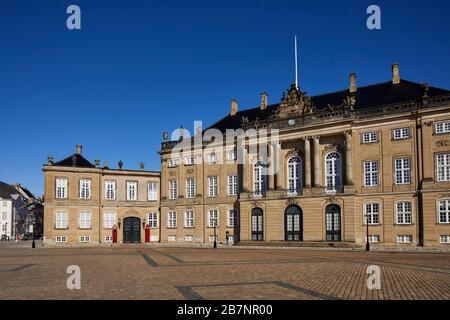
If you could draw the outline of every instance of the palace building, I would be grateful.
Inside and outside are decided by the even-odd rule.
[[[82,145],[77,145],[75,154],[55,163],[52,156],[48,156],[48,162],[43,168],[45,179],[44,214],[44,240],[46,244],[110,243],[114,242],[121,243],[158,242],[160,237],[158,228],[160,172],[144,171],[144,163],[140,163],[141,171],[123,169],[123,163],[119,161],[117,169],[109,168],[108,162],[100,167],[100,160],[95,160],[94,165],[82,156]]]
[[[307,242],[342,242],[363,245],[367,240],[382,245],[414,245],[436,246],[450,244],[450,91],[400,79],[399,65],[393,65],[390,81],[363,87],[357,87],[355,74],[351,74],[349,88],[338,92],[310,97],[294,84],[282,96],[281,101],[269,105],[269,96],[262,92],[260,105],[255,108],[240,111],[236,100],[232,100],[229,114],[205,130],[199,130],[191,137],[184,137],[182,129],[179,139],[171,141],[165,131],[160,152],[162,172],[134,171],[101,167],[98,160],[93,165],[82,156],[80,146],[73,156],[55,163],[51,157],[45,167],[45,243],[113,242],[124,243],[146,242],[211,244],[216,240],[246,243]]]
[[[183,140],[169,142],[165,133],[161,151],[161,242],[201,242],[224,241],[227,234],[235,240],[275,242],[290,241],[340,241],[361,244],[366,242],[367,232],[366,223],[369,224],[369,241],[381,244],[437,245],[450,243],[450,91],[400,79],[399,65],[393,65],[391,81],[358,88],[355,74],[351,74],[349,89],[333,93],[310,97],[294,84],[282,97],[281,102],[269,106],[267,93],[262,93],[259,107],[240,111],[236,100],[232,100],[230,113],[209,128],[224,133],[228,130],[278,130],[277,141],[268,143],[266,149],[252,147],[261,137],[246,137],[241,147],[225,144],[225,139],[205,142],[190,152],[184,147],[180,157],[174,159],[174,150]],[[266,167],[275,157],[280,165],[274,174],[268,174]]]

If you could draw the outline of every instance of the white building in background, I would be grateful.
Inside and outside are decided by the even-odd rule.
[[[16,235],[22,235],[27,233],[25,223],[29,214],[26,204],[27,204],[27,200],[15,187],[0,181],[0,238],[5,236],[10,239],[15,239]]]

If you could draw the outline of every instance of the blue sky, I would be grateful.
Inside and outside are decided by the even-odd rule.
[[[10,183],[19,182],[38,194],[43,194],[42,165],[50,154],[58,160],[73,154],[76,142],[84,145],[84,154],[89,160],[100,159],[114,166],[121,159],[125,167],[137,169],[141,161],[146,162],[146,169],[159,170],[160,164],[158,154],[163,130],[171,131],[182,125],[192,130],[194,120],[202,120],[205,126],[227,115],[231,98],[238,99],[240,109],[257,106],[260,92],[268,91],[270,103],[278,102],[283,91],[294,81],[293,38],[297,34],[299,38],[300,70],[300,87],[311,95],[344,89],[348,86],[348,73],[357,72],[359,86],[389,80],[392,63],[400,62],[402,78],[450,89],[449,2],[445,0],[421,1],[368,1],[360,0],[268,1],[156,1],[44,0],[40,1],[6,0],[0,2],[0,127],[2,144],[0,158],[0,180]],[[366,8],[372,4],[380,5],[382,12],[382,31],[371,31],[366,28]],[[79,5],[82,12],[81,31],[69,31],[66,27],[66,8],[71,4]]]

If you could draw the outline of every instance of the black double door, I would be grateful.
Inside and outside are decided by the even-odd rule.
[[[337,205],[329,205],[326,209],[326,237],[327,241],[341,241],[341,210],[339,206]]]
[[[140,220],[139,218],[131,217],[124,219],[124,226],[123,231],[124,233],[123,238],[123,242],[126,243],[140,243],[140,235],[141,231]]]
[[[302,214],[301,209],[297,206],[289,206],[285,211],[285,241],[303,241],[303,231]]]
[[[263,214],[263,210],[259,208],[255,208],[252,210],[251,219],[252,237],[252,241],[263,241],[264,239],[264,231]]]

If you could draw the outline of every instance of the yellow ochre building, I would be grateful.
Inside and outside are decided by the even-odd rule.
[[[245,244],[299,242],[347,243],[361,245],[366,242],[368,222],[369,242],[380,245],[441,246],[450,244],[450,91],[401,79],[398,65],[392,65],[392,77],[389,81],[364,87],[357,87],[355,74],[351,74],[349,89],[310,97],[294,84],[284,93],[280,102],[270,104],[268,95],[262,92],[259,107],[240,111],[236,100],[232,100],[229,114],[205,130],[199,130],[191,137],[184,137],[183,129],[179,139],[171,142],[166,131],[159,153],[161,157],[161,172],[133,171],[93,164],[83,157],[79,145],[74,155],[57,163],[50,157],[43,169],[45,174],[45,243],[77,244],[81,242],[96,243],[114,242],[121,243],[156,242],[179,244],[211,244],[215,241]]]

